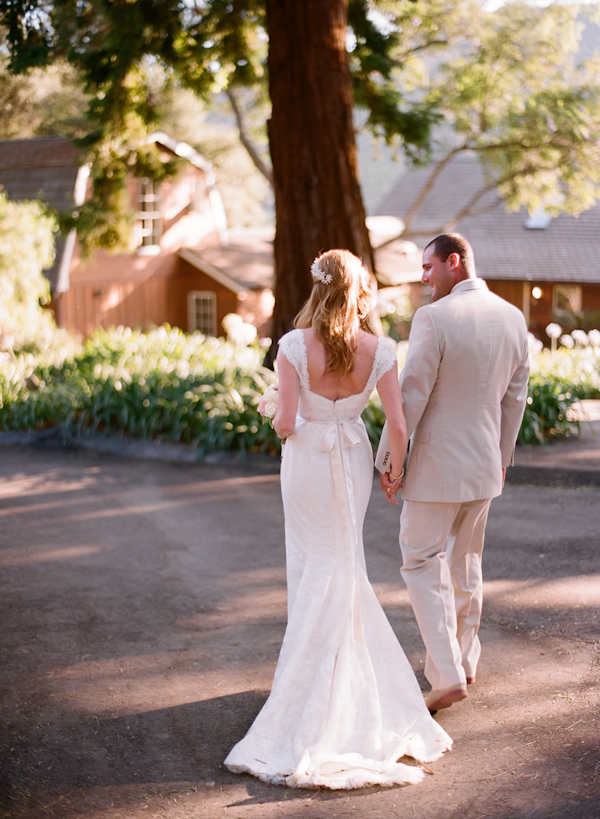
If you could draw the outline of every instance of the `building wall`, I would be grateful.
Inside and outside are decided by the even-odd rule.
[[[179,321],[178,326],[189,332],[187,313],[187,294],[192,291],[209,291],[216,293],[216,309],[217,333],[222,335],[223,331],[221,323],[226,314],[238,312],[239,300],[237,294],[216,281],[184,260],[180,260],[177,274],[173,281],[173,287],[177,294],[177,306]]]
[[[592,312],[596,312],[600,311],[600,284],[582,285],[582,305],[584,310]]]
[[[58,324],[86,337],[98,326],[107,327],[122,325],[145,329],[165,323],[187,330],[187,293],[189,289],[226,290],[207,277],[195,271],[193,275],[183,267],[184,263],[178,258],[177,251],[180,247],[193,247],[215,231],[215,223],[207,199],[203,172],[190,166],[176,178],[165,183],[161,190],[161,212],[163,228],[159,246],[149,254],[138,252],[115,254],[97,250],[89,260],[82,259],[80,248],[76,248],[71,264],[69,290],[54,300]],[[236,296],[228,291],[220,299],[227,311],[235,310],[237,302]],[[137,189],[136,180],[130,180],[129,189],[134,203]]]
[[[124,260],[113,259],[111,265],[103,268],[99,265],[95,276],[72,276],[70,289],[61,295],[57,314],[60,325],[87,337],[98,325],[105,328],[121,325],[146,328],[166,322],[173,323],[174,311],[174,298],[169,285],[177,269],[177,258],[173,253],[166,256],[143,258],[143,264],[131,266]]]
[[[547,345],[551,343],[545,332],[549,323],[556,321],[555,310],[558,301],[557,296],[562,283],[539,281],[532,282],[514,281],[497,281],[486,279],[490,290],[516,306],[523,311],[530,331]],[[600,312],[600,284],[592,284],[574,285],[579,289],[580,297],[580,309],[575,312],[590,313]],[[573,287],[573,283],[568,283],[568,287]]]
[[[239,295],[173,253],[156,257],[140,257],[134,267],[117,258],[112,260],[112,267],[99,265],[93,275],[77,276],[68,291],[55,300],[53,305],[60,325],[87,338],[98,325],[105,328],[122,325],[146,330],[165,323],[188,332],[188,294],[193,291],[207,291],[216,293],[217,334],[223,333],[222,320],[228,313],[237,312],[248,322],[257,327],[259,336],[264,337],[270,334],[273,297],[270,290],[245,291]]]
[[[165,323],[188,332],[188,292],[193,291],[209,291],[217,293],[217,333],[221,332],[221,322],[226,313],[238,311],[238,299],[236,294],[179,258],[175,253],[164,256],[143,259],[145,264],[133,271],[114,267],[112,276],[73,282],[69,291],[61,296],[57,311],[63,326],[86,337],[98,326],[107,327],[122,325],[146,330]]]
[[[507,301],[523,310],[523,283],[520,281],[495,281],[486,279],[489,289],[494,293],[498,295]]]

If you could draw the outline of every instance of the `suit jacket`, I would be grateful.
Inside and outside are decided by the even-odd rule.
[[[477,278],[460,281],[447,296],[416,311],[411,328],[407,358],[400,377],[403,405],[410,442],[403,492],[404,499],[419,501],[462,502],[495,497],[502,492],[502,468],[512,464],[515,444],[526,404],[529,369],[527,329],[523,315],[518,309],[489,291],[484,280]],[[385,426],[376,457],[376,467],[381,472],[387,471],[390,456]]]

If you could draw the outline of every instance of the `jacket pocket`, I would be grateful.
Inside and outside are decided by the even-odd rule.
[[[418,428],[414,434],[414,441],[420,443],[426,443],[429,439],[430,435],[430,431],[428,428],[422,429]]]

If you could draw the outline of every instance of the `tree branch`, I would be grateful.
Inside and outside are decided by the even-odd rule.
[[[433,39],[424,41],[424,42],[409,49],[402,51],[395,61],[397,64],[402,65],[403,59],[410,55],[412,55],[432,47],[439,46],[448,46],[451,42],[446,38],[442,38],[440,39]]]
[[[425,184],[419,193],[415,201],[409,210],[405,220],[405,231],[410,230],[411,226],[422,208],[425,201],[443,170],[447,166],[457,153],[463,150],[462,146],[452,150],[441,160],[434,166]]]
[[[474,150],[481,150],[481,148],[470,146],[464,146],[453,150],[440,161],[434,168],[410,210],[405,221],[403,233],[386,240],[377,246],[376,250],[390,245],[399,240],[410,240],[434,234],[440,234],[452,231],[460,221],[468,216],[472,216],[491,211],[503,200],[498,195],[494,201],[479,208],[476,207],[477,203],[487,194],[497,189],[500,185],[527,175],[540,169],[532,166],[521,168],[517,173],[508,173],[491,181],[475,192],[464,206],[451,218],[437,228],[425,230],[411,230],[411,226],[431,191],[442,170],[451,160],[455,155],[468,147]]]
[[[404,221],[405,225],[402,233],[387,240],[376,248],[379,249],[387,246],[401,239],[405,239],[407,235],[419,235],[421,234],[411,232],[411,226],[423,206],[437,179],[443,170],[456,154],[463,150],[462,146],[451,151],[439,162],[434,167],[427,180],[410,209]]]
[[[247,124],[233,89],[229,86],[226,90],[226,94],[228,98],[235,117],[238,128],[241,143],[246,150],[256,168],[272,186],[273,184],[273,175],[272,170],[262,159],[255,145],[252,141],[249,134]]]
[[[494,180],[476,192],[460,210],[449,220],[445,224],[441,232],[451,232],[462,218],[469,216],[487,212],[495,208],[500,201],[500,197],[497,196],[494,202],[480,208],[476,209],[477,202],[488,193],[496,189],[502,180]]]

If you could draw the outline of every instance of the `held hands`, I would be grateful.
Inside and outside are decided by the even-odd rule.
[[[387,501],[393,504],[399,504],[395,497],[396,494],[403,486],[404,469],[402,469],[399,475],[395,476],[390,472],[380,473],[380,485],[385,494]]]

